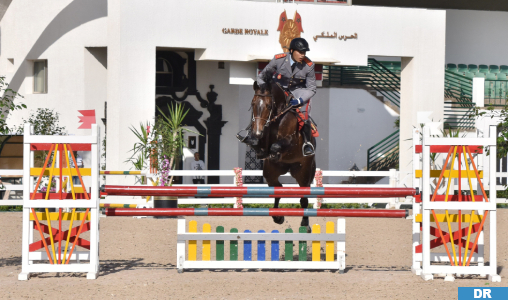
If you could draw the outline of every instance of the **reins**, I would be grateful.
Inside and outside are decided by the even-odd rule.
[[[270,121],[274,122],[275,121],[280,117],[292,109],[293,109],[293,106],[288,106]]]
[[[272,114],[273,110],[270,110],[270,114],[267,119],[259,117],[254,117],[254,115],[252,119],[253,121],[256,119],[260,119],[265,121],[265,125],[262,127],[268,127],[270,122],[274,122],[279,118],[289,111],[295,107],[293,106],[288,106],[284,109],[274,117],[270,119],[270,118]],[[274,96],[270,94],[268,95],[260,94],[256,94],[253,96],[266,97],[272,97]],[[289,94],[277,83],[277,84],[285,94],[286,98],[288,98]]]

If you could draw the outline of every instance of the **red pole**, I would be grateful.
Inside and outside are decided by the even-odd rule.
[[[416,194],[416,190],[412,188],[366,188],[320,187],[248,187],[192,186],[174,186],[170,187],[158,186],[115,186],[109,185],[102,187],[101,190],[109,195],[142,196],[172,196],[191,197],[195,196],[206,197],[260,197],[295,198],[305,197],[314,198],[320,197],[337,198],[384,198],[414,196]]]
[[[109,216],[197,216],[297,216],[320,217],[355,217],[378,218],[406,218],[408,214],[408,210],[394,210],[372,209],[307,209],[253,208],[205,208],[201,209],[187,208],[106,208],[106,215]]]

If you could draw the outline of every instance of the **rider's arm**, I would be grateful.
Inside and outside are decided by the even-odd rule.
[[[258,85],[261,85],[265,83],[270,81],[270,79],[275,72],[276,72],[277,68],[276,62],[276,58],[274,57],[270,62],[260,73],[257,78],[257,81]]]
[[[316,81],[314,68],[315,64],[311,63],[313,64],[309,67],[309,72],[307,73],[306,80],[306,87],[304,88],[300,88],[293,91],[293,94],[296,99],[301,98],[303,102],[303,104],[306,104],[316,93]]]

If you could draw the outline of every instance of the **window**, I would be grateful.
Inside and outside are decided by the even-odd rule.
[[[47,93],[47,60],[41,60],[37,61],[34,61],[33,92],[36,93]]]
[[[156,73],[157,73],[156,78],[156,87],[173,87],[173,69],[171,64],[167,59],[163,58],[157,58]]]
[[[182,92],[186,90],[188,86],[188,80],[185,74],[184,68],[186,63],[186,59],[176,52],[170,51],[156,50],[156,94],[161,95],[170,95],[175,92]]]

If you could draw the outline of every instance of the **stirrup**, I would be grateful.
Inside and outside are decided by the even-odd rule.
[[[239,141],[243,143],[247,138],[249,135],[250,131],[245,129],[240,131],[239,131],[236,136],[236,137]],[[245,131],[248,133],[244,136],[243,137],[240,133],[244,131]]]
[[[310,156],[315,154],[315,150],[313,145],[311,144],[313,143],[307,142],[303,144],[302,148],[302,152],[303,156]],[[306,146],[309,145],[311,147],[312,151],[313,152],[309,154],[305,154],[305,146]]]

